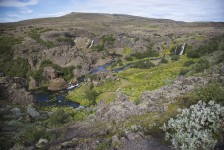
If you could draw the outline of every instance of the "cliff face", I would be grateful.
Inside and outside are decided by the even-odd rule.
[[[6,100],[12,103],[17,104],[26,105],[30,104],[34,104],[35,103],[35,99],[33,95],[29,92],[28,91],[28,83],[26,80],[26,79],[14,77],[14,78],[3,76],[5,77],[0,77],[0,97],[4,100]]]

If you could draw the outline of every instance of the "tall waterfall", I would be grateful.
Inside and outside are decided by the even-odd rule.
[[[183,43],[181,49],[180,54],[179,52],[180,57],[183,53],[184,52],[186,43]]]
[[[91,43],[92,44],[88,47],[91,48],[93,46],[94,42],[94,40],[92,40]]]

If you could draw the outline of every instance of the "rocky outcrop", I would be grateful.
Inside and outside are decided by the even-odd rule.
[[[55,91],[63,90],[63,89],[67,88],[68,85],[66,81],[62,78],[58,78],[50,80],[49,87],[48,85],[48,90]]]
[[[77,37],[77,39],[76,37],[74,41],[76,48],[77,46],[77,48],[82,50],[83,49],[88,49],[86,48],[90,47],[91,43],[91,40],[85,37]]]
[[[28,83],[26,80],[26,79],[15,77],[14,78],[8,77],[0,77],[0,97],[4,99],[2,100],[6,100],[13,103],[18,104],[26,105],[29,104],[33,104],[35,101],[35,99],[33,95],[29,92],[28,91]]]
[[[139,110],[137,106],[131,101],[129,101],[128,97],[120,93],[117,93],[117,97],[116,97],[115,101],[109,104],[106,104],[102,101],[100,102],[98,106],[98,110],[96,112],[96,118],[100,120],[106,121],[110,121],[113,120],[117,122],[125,119],[129,117],[134,115],[138,115],[139,114]]]
[[[47,66],[43,68],[43,75],[46,81],[47,79],[47,81],[53,79],[57,77],[57,73],[55,69],[54,68],[50,66]]]

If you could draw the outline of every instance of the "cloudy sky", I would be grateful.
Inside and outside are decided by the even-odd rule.
[[[224,0],[0,0],[0,22],[11,22],[34,18],[52,17],[61,16],[67,14],[71,12],[80,12],[101,13],[124,14],[147,17],[152,18],[160,18],[171,19],[179,21],[185,21],[189,22],[196,21],[219,21],[224,22]]]

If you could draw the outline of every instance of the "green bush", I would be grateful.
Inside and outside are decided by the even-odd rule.
[[[168,60],[166,58],[162,57],[160,61],[160,63],[162,63],[167,64],[168,62]]]
[[[180,58],[180,56],[178,55],[173,55],[171,58],[172,61],[178,61]]]
[[[134,68],[148,69],[155,66],[151,61],[141,60],[143,61],[140,61],[133,63],[131,67]]]
[[[82,65],[77,65],[78,70],[79,69],[82,69]]]
[[[224,104],[224,88],[222,84],[218,83],[214,82],[216,83],[211,83],[209,84],[205,87],[198,91],[198,95],[200,98],[201,99],[204,101],[208,102],[208,101],[212,100],[218,103]]]
[[[179,75],[186,75],[190,70],[191,69],[181,69]]]
[[[71,45],[75,44],[74,43],[73,39],[68,37],[58,37],[57,40],[59,42],[65,42]]]
[[[141,59],[149,57],[158,57],[159,56],[159,52],[155,50],[151,50],[153,49],[149,46],[145,52],[136,52],[131,54],[130,56],[132,56],[138,59]]]
[[[40,37],[41,33],[46,32],[51,30],[53,29],[45,29],[42,27],[38,28],[31,28],[29,32],[28,31],[28,36],[32,38],[41,44],[49,48],[52,48],[54,45],[54,43],[50,41],[45,41]]]
[[[196,72],[200,72],[204,70],[204,69],[208,69],[210,65],[209,66],[209,61],[206,59],[200,59],[194,67],[194,69]]]
[[[125,59],[127,61],[133,61],[134,60],[133,57],[129,56],[126,56]]]
[[[224,118],[224,107],[222,107],[218,104],[217,104],[213,101],[211,101],[207,104],[201,101],[199,101],[196,105],[192,105],[189,109],[178,109],[179,114],[177,115],[175,119],[171,118],[168,122],[166,126],[166,123],[162,128],[165,133],[165,139],[167,140],[171,140],[172,144],[175,149],[188,150],[206,150],[213,149],[215,146],[217,142],[224,132],[224,130],[221,124]]]
[[[85,98],[89,100],[89,105],[92,106],[90,105],[95,105],[96,103],[96,99],[99,94],[95,91],[91,89],[87,89],[85,92]]]
[[[106,43],[110,45],[113,45],[115,41],[115,39],[112,34],[108,35],[103,35],[102,37],[103,43]]]
[[[60,125],[65,124],[72,120],[72,118],[71,118],[69,113],[66,113],[63,109],[59,109],[54,112],[53,113],[49,118],[47,121],[48,126],[56,126]]]
[[[184,63],[185,68],[186,67],[190,66],[196,63],[195,61],[191,60],[187,61]]]
[[[34,143],[40,139],[41,138],[47,138],[47,133],[45,128],[41,126],[29,126],[25,128],[22,134],[23,140],[30,143]]]
[[[187,55],[188,58],[200,58],[201,57],[201,53],[200,52],[195,50],[192,50],[188,52]]]
[[[24,58],[20,58],[21,57],[17,58],[17,59],[5,62],[5,64],[1,66],[0,65],[0,69],[2,69],[5,74],[12,77],[24,77],[24,78],[29,76],[30,70],[31,70],[28,60]]]

